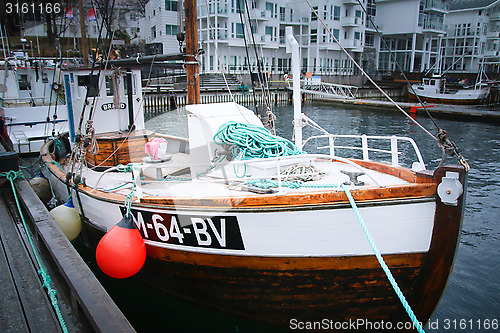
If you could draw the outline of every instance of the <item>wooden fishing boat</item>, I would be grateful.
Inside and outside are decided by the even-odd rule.
[[[42,149],[42,158],[56,195],[64,202],[71,195],[85,222],[81,237],[94,246],[130,209],[146,247],[147,259],[137,277],[164,291],[204,306],[288,329],[306,327],[340,329],[346,326],[369,332],[376,325],[411,330],[413,325],[378,258],[380,254],[419,321],[426,324],[440,300],[451,272],[460,235],[466,186],[466,169],[462,166],[442,166],[433,171],[427,170],[415,142],[411,138],[371,136],[348,137],[361,143],[350,151],[362,153],[362,157],[347,158],[338,156],[339,151],[348,148],[337,143],[347,137],[324,134],[298,141],[298,147],[285,140],[271,135],[265,144],[251,139],[263,135],[263,125],[253,112],[240,105],[229,103],[187,106],[189,134],[187,138],[156,134],[145,130],[141,106],[142,97],[138,71],[130,69],[122,79],[115,79],[120,73],[102,70],[99,79],[105,89],[97,93],[92,104],[93,120],[85,127],[93,129],[82,134],[70,132],[72,154],[67,139],[59,138],[48,142]],[[83,112],[91,75],[90,70],[77,69],[64,74],[71,101],[70,117],[75,125]],[[287,153],[241,159],[245,151],[255,152],[257,146],[276,143]],[[145,147],[153,138],[169,142],[157,160],[145,153]],[[313,140],[326,140],[329,154],[306,154],[300,150]],[[402,166],[399,157],[405,142],[414,154],[415,162],[410,168]],[[243,147],[226,138],[234,131],[251,145]],[[375,154],[384,154],[391,162],[377,161]],[[383,150],[378,143],[368,146],[372,141],[388,144]],[[113,91],[126,99],[117,101]]]
[[[438,76],[435,77],[423,78],[422,83],[412,85],[412,89],[408,89],[409,97],[410,102],[418,102],[417,96],[422,101],[434,103],[463,105],[466,104],[480,104],[486,99],[490,91],[490,86],[479,83],[467,88],[452,88],[445,85],[445,78]]]

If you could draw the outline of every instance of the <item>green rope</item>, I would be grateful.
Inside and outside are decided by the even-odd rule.
[[[233,146],[232,153],[235,158],[245,160],[253,158],[263,158],[298,155],[304,153],[300,149],[287,139],[277,136],[272,135],[268,130],[262,127],[250,124],[239,123],[234,121],[230,121],[222,125],[214,136],[213,141],[220,145],[228,144]]]
[[[381,267],[385,273],[390,283],[408,315],[412,321],[414,326],[419,333],[425,333],[421,323],[419,322],[397,283],[394,278],[388,266],[385,262],[372,237],[351,194],[349,188],[343,184],[340,186],[346,194],[352,208],[371,247]],[[338,187],[339,185],[335,184],[307,184],[301,181],[282,181],[281,186],[294,189],[302,187],[317,188],[325,188]],[[261,180],[249,180],[244,183],[261,188],[267,189],[273,187],[278,187],[279,185],[278,181],[267,179]]]
[[[135,183],[134,178],[132,181],[132,186],[131,190],[127,196],[124,204],[126,208],[126,215],[124,216],[128,217],[130,216],[131,208],[133,200],[133,196],[135,188]],[[133,174],[132,173],[132,178],[133,178]],[[132,167],[131,168],[132,170]]]
[[[24,228],[30,244],[33,250],[37,263],[39,267],[38,273],[41,277],[43,283],[42,286],[46,289],[52,305],[53,306],[62,329],[65,333],[69,332],[61,312],[58,302],[56,294],[56,290],[52,288],[50,275],[47,273],[47,269],[45,268],[36,248],[29,232],[26,222],[22,213],[16,189],[14,184],[14,180],[18,178],[25,178],[20,171],[15,171],[11,170],[6,173],[0,173],[0,177],[6,177],[10,181],[16,203],[22,222]]]
[[[345,192],[365,235],[381,266],[402,304],[408,315],[412,321],[415,328],[421,333],[425,333],[420,322],[419,322],[414,313],[394,278],[389,268],[385,262],[381,254],[376,246],[366,225],[353,198],[348,187],[342,184],[341,186],[344,191]]]

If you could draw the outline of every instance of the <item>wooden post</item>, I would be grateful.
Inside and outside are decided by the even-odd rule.
[[[188,104],[200,104],[200,90],[199,71],[199,67],[194,56],[198,53],[198,40],[197,15],[196,0],[187,0],[184,2],[185,8],[185,12],[186,54],[190,56],[186,57],[187,62],[193,62],[186,65],[187,75],[187,90]]]
[[[79,0],[79,14],[80,22],[81,36],[82,52],[83,56],[84,66],[87,67],[89,66],[89,54],[87,44],[86,31],[85,16],[83,5],[83,0]]]

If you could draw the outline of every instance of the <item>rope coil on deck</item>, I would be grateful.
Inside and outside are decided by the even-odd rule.
[[[42,280],[42,285],[46,290],[49,297],[56,313],[57,318],[60,324],[62,329],[65,333],[69,332],[61,312],[58,301],[57,296],[57,291],[52,288],[51,278],[40,257],[30,234],[23,214],[21,209],[14,182],[18,178],[25,178],[20,171],[15,171],[11,170],[6,173],[0,173],[0,177],[6,177],[10,181],[12,189],[16,203],[17,208],[22,221],[22,224],[28,238],[29,243],[32,248],[37,263],[40,268],[37,272],[40,276]]]
[[[274,135],[264,128],[256,125],[240,123],[234,121],[230,121],[222,125],[214,136],[213,141],[220,145],[228,144],[233,146],[231,152],[233,156],[239,159],[244,160],[255,158],[265,158],[283,156],[288,156],[304,154],[300,149],[287,139]]]

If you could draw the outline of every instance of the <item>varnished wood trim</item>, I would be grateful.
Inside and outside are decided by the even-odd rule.
[[[374,255],[331,257],[276,257],[254,256],[243,256],[211,254],[174,250],[148,245],[146,245],[148,258],[155,260],[161,260],[185,263],[189,265],[234,268],[244,268],[260,270],[286,271],[291,270],[328,270],[379,269],[380,265]],[[389,267],[417,267],[422,266],[426,253],[406,253],[404,254],[392,254],[383,256]]]
[[[452,271],[454,262],[460,239],[465,201],[465,194],[459,198],[457,206],[444,205],[437,196],[435,218],[433,231],[430,248],[424,262],[422,276],[420,277],[418,289],[420,292],[412,305],[419,309],[418,316],[421,321],[426,321],[430,318],[442,296]],[[460,172],[460,181],[464,186],[464,192],[466,194],[467,174],[462,166],[445,166],[437,169],[434,174],[435,181],[439,183],[445,175],[446,171]]]

